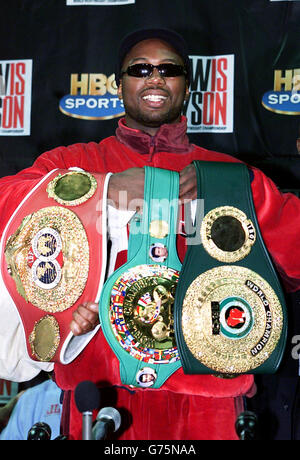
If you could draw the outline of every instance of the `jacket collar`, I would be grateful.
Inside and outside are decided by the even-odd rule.
[[[116,131],[116,138],[125,145],[141,154],[153,154],[157,152],[187,153],[193,149],[192,144],[190,144],[188,137],[186,134],[187,124],[186,117],[182,116],[180,123],[170,124],[163,124],[152,138],[148,133],[127,127],[125,123],[125,118],[119,119],[118,127]]]

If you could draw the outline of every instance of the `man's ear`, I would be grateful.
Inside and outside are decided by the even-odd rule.
[[[121,100],[123,99],[122,90],[122,81],[121,79],[117,90],[118,99],[119,98]]]
[[[190,94],[189,88],[189,85],[187,82],[186,87],[185,96],[185,100],[186,102],[189,98]]]

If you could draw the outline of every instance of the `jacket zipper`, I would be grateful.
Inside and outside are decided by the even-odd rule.
[[[150,140],[149,157],[149,161],[152,161],[153,153],[154,155],[155,145],[155,136],[151,136]]]

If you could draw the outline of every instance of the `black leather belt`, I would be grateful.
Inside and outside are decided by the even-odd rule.
[[[186,374],[211,374],[272,373],[276,371],[279,365],[285,348],[287,329],[287,316],[284,296],[277,276],[261,235],[256,217],[253,203],[248,169],[243,163],[195,162],[198,185],[198,193],[195,234],[190,239],[177,288],[174,309],[175,335],[183,369]]]

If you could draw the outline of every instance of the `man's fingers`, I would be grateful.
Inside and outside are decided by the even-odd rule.
[[[128,210],[135,210],[143,207],[144,189],[144,168],[131,168],[122,172],[113,174],[109,180],[108,189],[108,203],[117,209]]]
[[[193,200],[197,198],[197,181],[196,172],[195,168],[193,164],[191,164],[186,167],[180,172],[179,181],[179,196],[180,200],[186,200],[188,201]]]
[[[99,322],[98,309],[98,305],[94,303],[87,303],[79,306],[73,313],[73,319],[70,325],[71,330],[74,335],[79,335],[84,334],[94,329]]]

